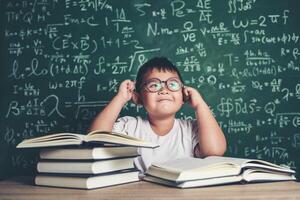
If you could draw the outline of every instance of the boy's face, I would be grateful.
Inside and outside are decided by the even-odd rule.
[[[142,85],[140,98],[144,107],[147,111],[149,115],[153,117],[160,118],[171,116],[174,116],[179,110],[183,104],[183,99],[182,86],[178,75],[176,72],[166,71],[161,71],[154,69],[146,74],[143,79],[143,83],[145,83],[153,79],[159,80],[163,82],[162,87],[156,92],[151,92],[144,87],[147,87],[143,84]],[[167,80],[169,80],[169,88],[165,85]],[[179,80],[180,86],[176,85],[176,80]],[[155,85],[150,85],[150,87],[155,87]]]

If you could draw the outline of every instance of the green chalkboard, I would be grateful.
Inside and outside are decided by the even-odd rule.
[[[14,146],[24,139],[56,132],[72,132],[85,133],[96,114],[101,111],[116,92],[121,81],[128,78],[134,79],[139,66],[154,56],[166,56],[180,69],[186,84],[197,88],[210,106],[226,136],[228,143],[226,155],[231,156],[263,159],[279,164],[285,164],[299,171],[300,127],[300,47],[299,43],[300,29],[299,22],[300,16],[298,0],[223,0],[187,0],[155,1],[138,0],[128,1],[106,0],[67,0],[63,1],[45,0],[26,0],[22,1],[2,0],[1,5],[1,39],[0,43],[1,63],[1,105],[0,152],[1,178],[16,175],[34,173],[37,159],[36,151],[18,150]],[[122,111],[121,115],[145,115],[144,109],[129,102]],[[179,118],[188,119],[194,117],[193,110],[186,105],[178,114]]]

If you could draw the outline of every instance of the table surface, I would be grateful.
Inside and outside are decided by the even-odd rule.
[[[116,199],[120,200],[129,199],[141,199],[145,200],[150,199],[198,199],[261,199],[278,199],[293,200],[300,199],[300,183],[292,181],[283,182],[240,184],[235,184],[219,186],[185,189],[173,188],[143,181],[127,184],[103,188],[91,190],[84,190],[60,188],[35,186],[31,177],[16,177],[8,180],[0,181],[0,199],[28,199],[32,200],[51,199],[59,200],[78,199]]]

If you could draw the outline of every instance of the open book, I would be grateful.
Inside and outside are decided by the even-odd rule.
[[[43,136],[25,140],[18,144],[16,148],[22,148],[45,147],[57,146],[74,145],[80,145],[84,143],[95,143],[96,145],[113,144],[130,146],[134,146],[150,148],[154,148],[159,146],[150,142],[144,141],[137,138],[133,137],[123,134],[115,133],[100,131],[92,131],[86,135],[73,133],[60,133]]]
[[[145,180],[153,182],[181,188],[192,187],[197,187],[223,184],[239,182],[253,182],[276,181],[295,180],[295,171],[289,168],[270,163],[262,160],[252,159],[246,159],[226,157],[211,156],[204,159],[194,158],[191,157],[179,159],[163,163],[155,163],[150,166],[146,173]]]

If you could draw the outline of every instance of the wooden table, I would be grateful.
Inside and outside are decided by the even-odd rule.
[[[28,177],[18,177],[8,180],[0,181],[0,199],[11,199],[15,200],[20,199],[41,200],[43,199],[66,200],[70,199],[74,200],[81,199],[89,199],[93,200],[102,199],[116,199],[121,200],[132,199],[141,199],[145,200],[150,199],[176,199],[206,199],[204,200],[213,199],[257,199],[272,200],[276,199],[293,200],[300,199],[300,182],[280,182],[251,184],[239,184],[219,186],[188,189],[178,189],[150,183],[142,181],[129,184],[122,185],[98,189],[92,190],[83,190],[59,188],[43,187],[33,185],[33,181]]]

